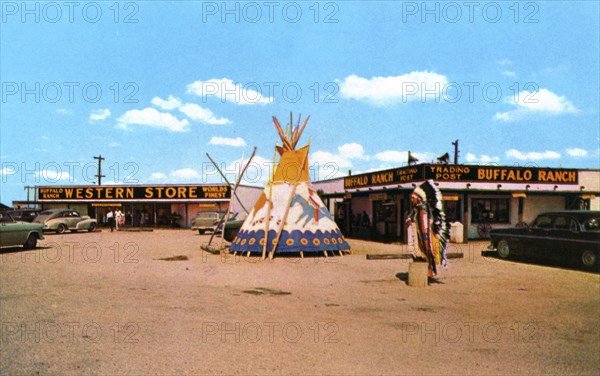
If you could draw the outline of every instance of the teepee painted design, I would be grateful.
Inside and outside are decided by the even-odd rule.
[[[300,116],[297,125],[293,128],[291,114],[290,123],[285,133],[277,118],[273,116],[273,122],[284,146],[275,146],[280,158],[271,180],[267,184],[234,240],[229,247],[232,252],[262,254],[263,258],[268,254],[272,258],[274,254],[298,253],[303,257],[304,253],[322,252],[327,256],[327,251],[337,251],[341,254],[350,248],[328,210],[310,183],[308,163],[309,144],[296,150],[296,145],[309,119],[308,116],[300,127]]]

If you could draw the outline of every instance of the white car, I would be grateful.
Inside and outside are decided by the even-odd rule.
[[[77,211],[70,209],[54,209],[41,212],[34,220],[33,223],[40,223],[44,225],[43,230],[46,231],[54,231],[59,234],[61,234],[68,230],[72,232],[82,231],[86,230],[92,232],[96,230],[97,226],[97,221],[88,216],[81,216]]]

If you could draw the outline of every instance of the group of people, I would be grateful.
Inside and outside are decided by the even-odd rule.
[[[115,230],[115,229],[119,230],[119,226],[123,226],[125,223],[125,214],[121,212],[120,208],[115,211],[115,210],[111,208],[107,214],[107,221],[111,229],[111,232]]]

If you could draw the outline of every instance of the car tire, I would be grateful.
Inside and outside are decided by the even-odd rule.
[[[224,235],[224,239],[230,242],[233,242],[238,232],[238,229],[225,229]]]
[[[96,223],[91,223],[88,229],[89,232],[94,232],[96,229]]]
[[[30,234],[27,239],[23,246],[26,249],[32,249],[36,248],[37,244],[37,236],[34,234]]]
[[[56,233],[58,234],[62,234],[67,230],[66,225],[62,224],[60,224],[57,226]]]
[[[201,230],[199,229],[198,231],[199,235],[204,235],[205,234],[205,230]]]
[[[586,250],[582,252],[580,259],[581,264],[584,268],[589,269],[593,269],[595,268],[598,262],[598,258],[596,253],[591,250]]]
[[[498,243],[497,250],[498,256],[503,259],[508,259],[512,256],[508,242],[508,241],[503,239]]]

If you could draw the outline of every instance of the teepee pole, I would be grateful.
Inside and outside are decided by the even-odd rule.
[[[237,196],[236,192],[246,170],[254,157],[257,148],[254,147],[253,151],[248,161],[243,168],[240,167],[239,174],[236,180],[235,184],[233,188],[232,196],[235,196],[241,204],[241,202]],[[225,236],[226,227],[232,207],[233,200],[231,197],[228,207],[227,213],[225,217],[222,229],[222,233],[221,242],[219,247],[221,250]],[[243,163],[244,156],[243,155],[241,163]],[[247,210],[246,211],[248,214]]]
[[[270,216],[272,208],[272,194],[273,188],[271,184],[267,201],[267,212],[265,216],[265,228],[264,241],[262,253],[262,259],[264,260],[266,257],[266,252],[268,245],[268,236],[270,221]],[[277,155],[277,143],[274,151],[273,166],[275,166]],[[270,177],[268,185],[269,187],[269,183],[272,183],[275,171],[274,167]]]
[[[291,203],[295,195],[296,189],[300,182],[295,182],[292,187],[292,191],[287,201],[286,206],[285,212],[275,238],[275,242],[272,249],[269,254],[269,259],[273,259],[273,256],[278,246],[280,238],[288,216]],[[309,150],[308,148],[300,166],[300,174],[308,157]],[[309,144],[310,146],[310,141]]]
[[[221,170],[218,165],[211,157],[207,152],[206,154],[209,159],[213,164],[224,180],[228,185],[232,185],[229,181],[225,175]],[[246,213],[247,214],[249,214],[249,212],[245,207],[242,202],[240,198],[238,197],[236,192],[234,192],[235,197],[242,208]],[[245,166],[244,171],[248,166],[255,153],[256,149],[256,147],[255,147],[247,165]]]

